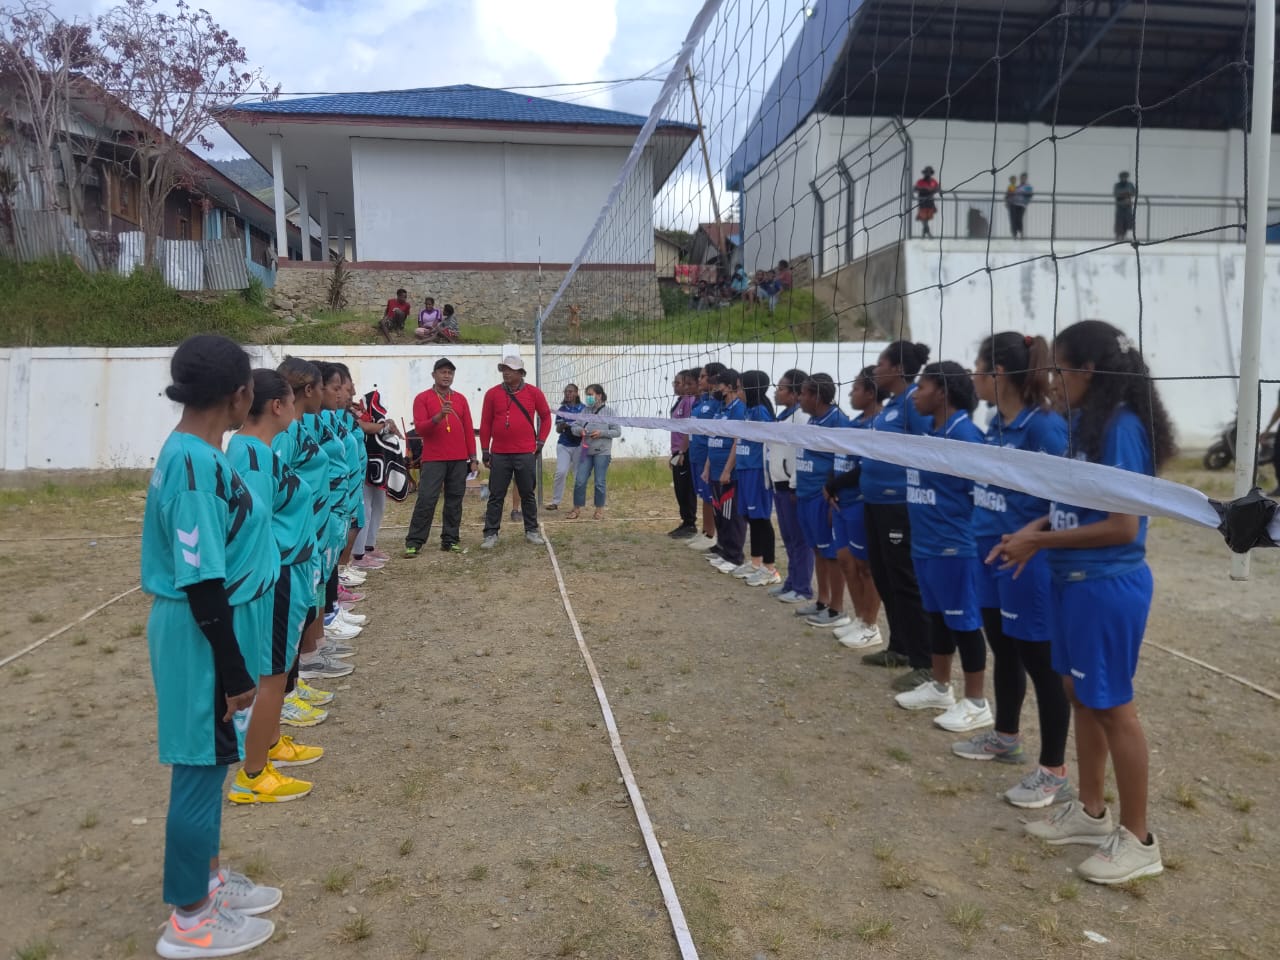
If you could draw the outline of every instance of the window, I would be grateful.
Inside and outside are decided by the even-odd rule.
[[[110,194],[110,208],[112,215],[135,224],[140,223],[140,184],[136,179],[126,174],[114,172],[109,176]]]

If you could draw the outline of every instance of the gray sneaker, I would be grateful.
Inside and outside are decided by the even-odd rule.
[[[850,625],[852,621],[848,614],[840,613],[834,613],[830,608],[826,608],[804,619],[810,626],[834,628]]]
[[[526,531],[525,538],[530,544],[539,545],[544,545],[545,541],[540,532],[536,531]]]
[[[905,692],[914,690],[924,683],[933,681],[931,668],[917,668],[895,678],[891,684],[892,689],[898,692]]]
[[[987,730],[976,734],[967,740],[953,743],[952,748],[953,754],[962,758],[979,761],[995,760],[1003,763],[1017,764],[1025,762],[1026,758],[1021,739],[1011,744],[1006,742],[993,730]],[[1019,787],[1027,784],[1032,777],[1027,777]],[[1017,787],[1005,794],[1006,798],[1018,788]],[[1010,800],[1015,805],[1022,805]]]
[[[1150,834],[1150,844],[1144,844],[1125,827],[1121,826],[1099,846],[1098,850],[1077,867],[1077,872],[1089,882],[1106,885],[1120,884],[1143,877],[1158,875],[1163,872],[1162,858],[1158,841],[1154,834]]]
[[[1026,824],[1024,828],[1027,834],[1052,845],[1080,844],[1098,846],[1111,837],[1115,830],[1109,809],[1105,810],[1101,819],[1089,817],[1080,801],[1070,801],[1057,809],[1048,819]]]
[[[282,891],[277,888],[256,884],[246,876],[237,872],[223,869],[223,882],[214,892],[214,896],[221,905],[246,915],[253,916],[268,912],[278,906],[282,899]]]
[[[773,587],[768,591],[768,595],[774,598],[781,598],[785,594],[794,592],[784,584]]]
[[[299,677],[305,680],[321,679],[325,680],[341,678],[350,675],[355,669],[354,665],[342,660],[327,657],[318,653],[310,657],[299,660]]]
[[[1067,778],[1057,776],[1039,766],[1015,786],[1006,791],[1003,796],[1012,805],[1026,809],[1038,809],[1072,800],[1074,795]]]
[[[498,543],[498,535],[496,534],[484,536],[480,545],[480,548],[486,550],[494,549]]]
[[[814,616],[826,608],[820,607],[816,601],[796,607],[793,612],[795,616],[802,617],[807,617]]]
[[[246,915],[212,900],[193,927],[184,929],[178,925],[176,913],[171,915],[156,945],[157,955],[168,960],[189,960],[193,958],[225,957],[250,950],[264,943],[272,937],[275,927],[272,921]]]

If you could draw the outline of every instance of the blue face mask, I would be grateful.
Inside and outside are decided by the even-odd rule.
[[[585,405],[588,407],[592,407],[596,405],[597,401],[597,396],[588,393],[585,397]]]

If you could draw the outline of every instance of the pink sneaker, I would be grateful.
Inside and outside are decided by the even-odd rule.
[[[365,552],[365,557],[372,557],[377,560],[385,562],[389,560],[390,556],[386,553],[380,550],[374,549],[370,549]]]
[[[339,602],[355,603],[365,599],[365,595],[352,591],[339,584],[338,593],[338,598]]]
[[[369,554],[365,554],[361,559],[354,561],[353,566],[358,569],[365,570],[380,570],[385,566],[386,561],[376,559]]]

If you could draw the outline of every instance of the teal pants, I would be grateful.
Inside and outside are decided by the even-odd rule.
[[[167,817],[163,888],[165,902],[177,906],[186,906],[201,902],[208,896],[210,860],[217,856],[219,850],[224,787],[227,766],[195,766],[174,764],[172,768],[169,809]]]

